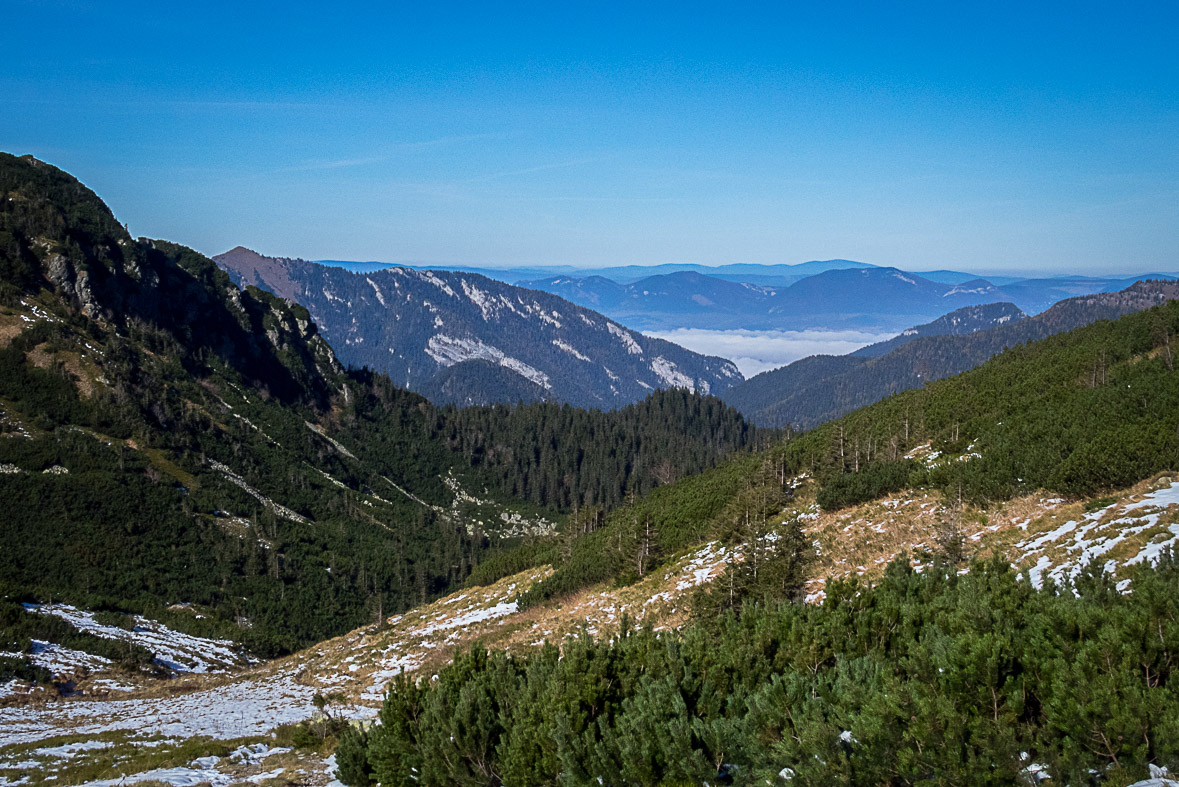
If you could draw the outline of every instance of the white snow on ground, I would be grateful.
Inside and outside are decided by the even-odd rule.
[[[211,756],[198,758],[185,767],[161,768],[134,774],[124,774],[116,778],[86,782],[82,787],[114,787],[118,785],[139,783],[146,781],[157,781],[177,787],[191,787],[205,783],[219,787],[244,781],[255,784],[280,776],[285,771],[281,768],[241,778],[219,770],[217,766],[223,763],[229,766],[255,765],[272,756],[289,752],[289,748],[270,748],[264,744],[240,747],[226,758]],[[83,746],[83,748],[98,748],[91,746]]]
[[[233,642],[225,640],[212,640],[177,632],[159,623],[140,616],[133,616],[134,630],[96,623],[92,613],[64,604],[40,605],[25,604],[25,608],[31,612],[56,616],[83,631],[109,639],[129,641],[143,646],[155,655],[157,663],[177,673],[211,673],[226,672],[245,665],[248,661],[236,649]],[[105,664],[110,663],[105,659],[89,656]]]
[[[324,761],[327,775],[328,775],[334,779],[325,786],[327,787],[345,787],[339,780],[335,778],[336,772],[338,767],[335,754],[334,753]]]
[[[1153,565],[1158,563],[1164,551],[1175,546],[1179,541],[1179,524],[1171,524],[1168,529],[1172,537],[1162,542],[1153,542],[1148,544],[1135,556],[1125,561],[1126,565],[1134,565],[1146,561]]]
[[[207,464],[211,467],[224,475],[229,481],[245,491],[271,510],[274,514],[301,524],[307,524],[307,519],[292,510],[273,501],[251,486],[240,476],[227,466],[215,460],[207,459]]]
[[[530,304],[525,304],[521,301],[524,308],[527,313],[556,328],[562,328],[562,323],[560,322],[561,314],[555,310],[550,312],[546,310],[540,303],[534,301]]]
[[[1148,507],[1165,508],[1170,505],[1179,505],[1179,483],[1173,483],[1169,487],[1161,488],[1145,496],[1141,500],[1124,506],[1123,513]]]
[[[93,679],[90,683],[90,687],[109,691],[117,691],[126,692],[134,690],[136,686],[109,678],[101,678],[99,679]]]
[[[0,657],[26,659],[36,666],[48,669],[55,677],[73,675],[84,672],[92,672],[108,669],[111,665],[111,661],[105,658],[78,650],[66,648],[56,644],[38,640],[32,640],[32,652],[28,654],[9,652],[0,653]]]
[[[1036,564],[1027,571],[1033,587],[1041,587],[1045,576],[1058,583],[1076,578],[1085,566],[1104,556],[1129,538],[1158,528],[1160,520],[1169,506],[1179,505],[1179,485],[1172,484],[1146,494],[1141,500],[1130,503],[1117,503],[1084,515],[1080,521],[1070,520],[1051,531],[1014,545],[1019,552],[1017,563],[1024,563],[1036,557]],[[1146,561],[1156,563],[1164,551],[1179,544],[1179,524],[1170,524],[1161,536],[1156,535],[1134,556],[1124,561],[1124,565],[1132,565]],[[1040,553],[1051,546],[1063,551],[1063,559]],[[1107,560],[1105,566],[1106,572],[1115,573],[1117,560]]]
[[[370,675],[371,683],[360,698],[370,701],[382,701],[388,681],[402,672],[411,672],[419,668],[425,659],[425,654],[420,648],[436,648],[437,644],[424,638],[439,632],[455,630],[502,618],[518,611],[517,602],[513,600],[517,590],[513,583],[499,598],[471,598],[464,594],[443,602],[440,609],[431,616],[424,618],[421,625],[407,627],[403,636],[403,641],[418,640],[417,652],[406,653],[398,646],[388,646],[378,655],[377,662],[378,670]],[[350,670],[357,666],[353,664]]]
[[[503,352],[494,346],[488,345],[478,340],[459,338],[438,334],[430,338],[425,349],[426,353],[438,363],[443,366],[450,366],[463,361],[475,359],[489,360],[496,362],[504,356]]]
[[[513,371],[534,383],[548,390],[552,388],[548,375],[541,371],[519,360],[508,356],[506,356],[499,361],[500,365]]]
[[[591,362],[591,358],[581,353],[571,345],[559,339],[554,339],[551,343],[558,348],[580,360],[586,362]]]
[[[1020,549],[1024,550],[1025,554],[1030,554],[1044,547],[1047,543],[1055,541],[1064,536],[1074,531],[1078,524],[1076,521],[1069,521],[1054,530],[1031,541],[1025,542],[1021,542],[1015,546]],[[1093,514],[1086,515],[1086,519],[1095,518]]]
[[[412,672],[422,665],[422,657],[417,655],[406,655],[382,660],[383,669],[377,671],[371,674],[372,682],[368,689],[361,694],[362,699],[373,701],[383,701],[386,688],[390,680],[403,672]],[[385,654],[389,653],[391,649],[386,649]]]
[[[481,290],[477,287],[471,284],[465,279],[460,279],[460,283],[464,292],[471,301],[480,309],[483,319],[486,321],[498,314],[499,302],[487,293]]]
[[[650,367],[663,383],[668,386],[678,388],[686,388],[695,392],[694,380],[688,376],[679,371],[675,363],[657,355],[650,363]]]
[[[499,303],[515,314],[522,317],[525,316],[516,306],[508,296],[501,294],[498,298]],[[522,304],[522,300],[518,301]]]
[[[500,365],[547,389],[552,387],[548,376],[543,372],[517,359],[506,355],[499,349],[475,339],[464,339],[438,334],[429,338],[425,351],[440,365],[447,367],[463,361],[477,359],[489,361]]]
[[[448,284],[431,271],[422,271],[417,275],[434,285],[451,297],[457,297],[456,293],[450,288]]]
[[[643,351],[641,347],[630,332],[623,328],[611,322],[607,322],[606,325],[608,331],[619,339],[626,348],[629,354],[638,355],[642,355]]]
[[[42,748],[34,750],[32,754],[36,756],[50,756],[58,758],[69,758],[81,751],[87,751],[99,749],[109,748],[114,745],[110,742],[98,741],[86,741],[84,742],[72,743],[54,747]]]
[[[690,555],[687,560],[683,562],[675,590],[682,591],[697,586],[712,579],[723,570],[726,563],[732,556],[728,550],[716,542],[710,542]],[[666,578],[670,579],[672,574],[668,574]]]
[[[416,632],[422,635],[427,635],[439,631],[463,627],[479,622],[514,614],[518,609],[517,603],[513,601],[508,603],[501,602],[492,607],[467,611],[457,617],[448,619],[442,622],[430,625]]]
[[[943,294],[943,297],[948,297],[953,295],[964,294],[972,295],[975,294],[986,294],[991,289],[987,287],[969,288],[964,288],[960,286],[956,286]],[[998,320],[999,324],[1009,319],[1009,315]]]
[[[312,697],[336,674],[318,677],[300,673],[296,666],[274,665],[276,672],[250,675],[249,679],[166,698],[88,700],[82,699],[0,708],[0,737],[6,743],[32,743],[67,732],[93,736],[111,730],[133,730],[136,735],[187,738],[199,734],[223,739],[264,733],[279,724],[300,721],[313,715]],[[362,630],[351,635],[343,652],[349,654],[335,671],[346,678],[363,662],[364,672],[351,677],[367,690],[360,697],[368,703],[380,701],[387,682],[399,672],[420,669],[432,648],[445,648],[461,628],[475,626],[474,633],[491,630],[517,611],[515,583],[496,592],[465,591],[417,613],[391,618],[387,624],[401,628],[395,644],[374,631]],[[1070,546],[1069,560],[1091,559],[1098,547],[1112,543],[1122,528],[1140,529],[1152,523],[1158,529],[1162,507],[1179,503],[1179,489],[1170,486],[1147,495],[1139,502],[1115,505],[1079,519],[1069,527],[1053,525],[1052,534],[1030,534],[1021,545],[1032,552],[1026,562],[1037,562],[1033,572],[1034,582],[1056,570],[1043,547],[1062,553]],[[685,591],[716,577],[737,556],[717,543],[706,544],[662,571],[662,590],[655,598],[670,604],[679,603]],[[229,782],[220,771],[228,762],[203,758],[184,768],[163,770],[126,777],[124,784],[153,778],[183,787],[206,781],[221,787]],[[615,602],[606,598],[586,605],[596,607],[595,617],[586,619],[599,625],[615,614],[606,608]],[[234,780],[261,781],[269,775],[261,749],[247,756],[257,759],[256,776],[239,776]],[[344,711],[351,718],[371,717],[375,709],[356,706]],[[1153,547],[1179,539],[1173,530],[1153,537]],[[908,502],[885,500],[882,508],[895,512]],[[537,644],[552,633],[537,627]],[[378,649],[365,647],[375,635]],[[642,619],[644,610],[638,609],[636,619]],[[85,757],[84,748],[72,756]],[[99,787],[114,787],[112,780]]]
[[[245,745],[241,746],[229,755],[231,760],[244,764],[260,762],[272,756],[289,752],[292,749],[284,747],[278,747],[272,748],[262,742],[254,745]]]
[[[377,299],[382,306],[386,306],[387,305],[382,292],[376,283],[370,278],[366,276],[366,280],[373,289]]]
[[[205,757],[194,761],[189,767],[163,768],[106,780],[98,780],[84,783],[81,787],[112,787],[149,781],[157,781],[177,787],[193,787],[200,784],[208,784],[212,787],[226,787],[240,780],[213,767],[220,758],[214,757]]]
[[[160,736],[187,738],[200,735],[223,739],[264,734],[280,724],[297,722],[311,717],[315,711],[312,699],[317,689],[296,683],[294,671],[286,672],[164,698],[85,700],[62,701],[41,706],[0,707],[0,736],[6,744],[29,743],[63,734],[97,735],[112,730],[132,730],[145,737]],[[358,714],[372,715],[368,709],[356,709]]]
[[[307,428],[319,436],[330,444],[343,455],[356,461],[357,457],[338,441],[330,436],[323,427],[305,420],[304,424]]]

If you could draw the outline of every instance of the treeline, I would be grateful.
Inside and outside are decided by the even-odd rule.
[[[734,453],[769,443],[777,434],[772,430],[758,430],[716,397],[698,395],[682,389],[657,391],[642,401],[614,411],[585,410],[566,405],[546,403],[444,409],[439,418],[439,435],[494,487],[515,498],[568,512],[583,507],[615,508],[629,493],[641,496],[658,487],[713,467]]]
[[[870,785],[943,784],[1006,785],[1041,781],[1074,785],[1123,784],[1147,777],[1148,764],[1179,768],[1179,692],[1174,675],[1179,651],[1179,565],[1167,555],[1155,570],[1145,566],[1133,575],[1132,594],[1119,593],[1099,569],[1081,576],[1074,586],[1034,589],[1001,560],[972,564],[966,575],[943,563],[916,574],[903,559],[893,563],[875,587],[848,581],[831,582],[823,605],[758,603],[675,632],[627,631],[607,642],[585,636],[519,656],[473,648],[429,680],[403,676],[392,682],[377,725],[346,732],[337,751],[340,778],[351,787],[375,784],[467,785],[732,784]]]

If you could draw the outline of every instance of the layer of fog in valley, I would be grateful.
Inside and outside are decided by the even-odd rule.
[[[817,329],[796,331],[752,330],[716,330],[689,328],[680,328],[666,331],[644,331],[646,335],[667,340],[699,353],[724,357],[734,362],[746,378],[768,370],[780,367],[802,358],[818,354],[841,355],[852,352],[862,347],[892,338],[896,333],[875,333],[851,330],[830,331]]]

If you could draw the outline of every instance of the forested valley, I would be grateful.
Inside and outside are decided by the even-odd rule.
[[[668,390],[618,412],[579,411],[547,404],[462,410],[439,408],[370,371],[342,369],[305,310],[253,287],[241,292],[209,259],[174,243],[131,239],[102,202],[71,176],[33,159],[3,155],[0,166],[0,277],[0,430],[0,489],[8,512],[0,584],[10,600],[66,600],[92,608],[147,613],[176,625],[238,639],[260,655],[287,652],[458,587],[480,563],[525,540],[544,540],[575,507],[605,511],[632,494],[698,471],[754,446],[759,433],[716,399]],[[167,610],[176,603],[197,605],[205,619]]]

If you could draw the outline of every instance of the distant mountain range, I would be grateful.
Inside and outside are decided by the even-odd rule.
[[[552,400],[585,407],[612,408],[638,401],[657,388],[679,387],[716,395],[744,379],[734,364],[724,359],[700,355],[671,343],[632,331],[596,312],[544,292],[512,286],[477,274],[392,267],[363,274],[301,260],[266,257],[240,246],[214,258],[239,286],[255,285],[306,307],[343,362],[388,373],[393,379],[439,403],[476,404],[523,401]]]
[[[434,265],[399,265],[416,269],[443,269],[457,272],[476,273],[506,283],[516,284],[558,275],[574,278],[600,277],[624,284],[630,283],[656,275],[690,272],[729,281],[757,283],[775,286],[784,286],[807,276],[835,269],[878,267],[867,263],[838,259],[790,264],[749,264],[741,263],[716,266],[687,263],[671,263],[646,266],[642,265],[617,266],[587,269],[570,266],[553,266],[494,268],[489,267]],[[315,260],[322,264],[364,273],[395,266],[393,263],[334,260]]]
[[[1010,303],[964,308],[925,325],[912,328],[891,339],[844,356],[813,356],[755,376],[721,395],[723,399],[759,426],[810,428],[905,390],[971,369],[1008,348],[1105,319],[1112,319],[1148,308],[1179,297],[1179,283],[1160,281],[1136,282],[1120,292],[1090,294],[1062,301],[1031,318]]]
[[[977,279],[957,284],[938,283],[894,268],[832,269],[798,279],[795,283],[781,287],[729,281],[688,271],[653,276],[625,285],[597,276],[589,278],[556,277],[524,283],[529,287],[551,292],[576,303],[593,306],[616,319],[643,330],[681,328],[802,330],[810,328],[896,331],[964,306],[1008,300],[1004,293],[989,282]]]
[[[1136,281],[1178,279],[1175,273],[1148,273],[1135,276],[983,277],[967,272],[944,270],[916,273],[846,260],[828,260],[789,265],[732,264],[714,267],[688,264],[612,267],[588,270],[565,267],[496,269],[486,268],[455,269],[480,274],[499,281],[545,291],[605,315],[638,330],[671,330],[679,328],[778,330],[864,330],[893,333],[965,306],[1006,301],[1033,315],[1064,299],[1099,292],[1118,292]],[[324,262],[366,274],[389,266],[379,263]]]
[[[1006,280],[1001,287],[988,280],[948,271],[935,272],[931,278],[893,268],[864,267],[832,268],[781,286],[732,281],[689,271],[658,275],[623,284],[598,275],[582,278],[559,276],[527,282],[523,285],[554,293],[575,303],[591,306],[626,324],[646,331],[685,328],[778,330],[804,329],[898,331],[969,305],[1008,302],[1026,313],[1037,313],[1063,299],[1091,293],[1117,291],[1140,279],[1175,279],[1170,273],[1124,279],[1066,278]]]

